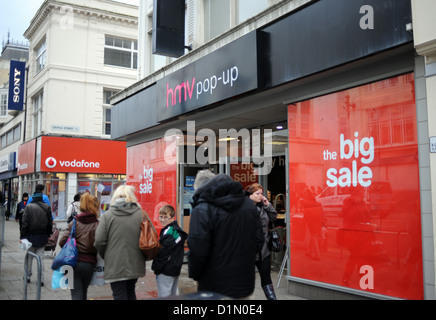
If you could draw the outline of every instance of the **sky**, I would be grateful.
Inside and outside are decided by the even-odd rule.
[[[10,33],[10,40],[17,42],[27,42],[23,35],[29,26],[32,19],[40,7],[44,0],[0,0],[0,44],[7,41],[8,37],[8,30]],[[139,5],[139,0],[116,0],[114,1],[138,5]]]

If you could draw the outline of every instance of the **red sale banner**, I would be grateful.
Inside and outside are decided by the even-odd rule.
[[[423,276],[420,210],[419,174],[414,83],[414,74],[407,74],[346,90],[288,106],[289,140],[289,158],[291,249],[291,276],[297,277],[383,295],[408,299],[423,299]]]
[[[148,214],[154,225],[159,232],[162,227],[158,219],[159,215],[159,209],[163,206],[168,204],[173,206],[177,210],[176,204],[177,192],[177,168],[175,148],[172,142],[166,142],[163,138],[127,148],[127,184],[135,186],[136,191],[136,195],[141,206]]]

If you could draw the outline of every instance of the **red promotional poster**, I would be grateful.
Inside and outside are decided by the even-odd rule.
[[[408,299],[423,299],[423,277],[417,132],[413,74],[407,74],[290,105],[288,109],[289,125],[296,127],[289,139],[289,158],[291,250],[291,276],[386,296]],[[305,120],[300,122],[293,121],[297,116]]]
[[[253,163],[238,163],[236,164],[231,164],[231,169],[230,174],[233,180],[241,183],[244,189],[248,186],[254,183],[258,183],[258,175],[255,174],[255,170],[254,165]]]
[[[17,171],[18,175],[23,175],[31,173],[33,173],[35,169],[35,157],[36,145],[36,141],[35,139],[19,146],[18,148],[17,167]]]
[[[159,221],[159,209],[163,206],[168,204],[173,206],[177,210],[176,203],[177,193],[177,167],[175,150],[172,146],[172,142],[166,142],[163,138],[153,141],[134,146],[128,148],[127,153],[127,184],[135,186],[136,191],[136,195],[141,206],[148,214],[158,232],[162,227]]]

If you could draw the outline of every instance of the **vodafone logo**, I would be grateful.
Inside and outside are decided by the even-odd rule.
[[[57,161],[56,159],[52,157],[48,157],[45,162],[46,167],[52,169],[57,166]]]
[[[84,160],[77,160],[75,159],[71,161],[63,160],[58,161],[53,157],[48,157],[45,161],[45,166],[50,169],[52,169],[56,167],[59,162],[60,167],[67,168],[100,168],[100,163],[98,162],[92,162]]]

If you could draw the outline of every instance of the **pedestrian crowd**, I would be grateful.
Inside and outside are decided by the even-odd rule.
[[[188,260],[189,277],[198,282],[198,291],[211,292],[235,299],[254,299],[255,273],[257,267],[261,280],[261,284],[267,299],[277,300],[271,278],[271,268],[270,229],[277,217],[275,209],[263,193],[263,187],[259,184],[253,184],[244,189],[240,183],[223,174],[214,175],[210,170],[202,170],[197,173],[194,185],[195,192],[192,199],[192,209],[188,235],[178,224],[174,207],[170,205],[160,206],[158,218],[162,227],[159,236],[160,248],[152,263],[152,269],[155,273],[159,299],[178,295],[178,282],[185,254],[185,245],[189,247]],[[114,300],[136,300],[135,287],[138,278],[145,276],[145,267],[146,259],[138,245],[141,231],[140,225],[145,213],[136,199],[134,186],[122,185],[115,190],[109,210],[99,218],[100,206],[98,199],[89,193],[77,194],[67,211],[68,226],[59,239],[58,244],[61,248],[67,243],[72,230],[74,230],[78,255],[77,263],[73,268],[74,285],[71,294],[72,300],[86,300],[88,288],[91,282],[98,259],[104,259],[104,281],[110,284]],[[32,197],[25,193],[17,209],[17,219],[20,223],[20,241],[26,239],[32,244],[28,250],[42,257],[53,228],[53,221],[50,204],[47,197],[43,194],[44,185],[37,185]],[[32,267],[30,262],[27,274],[30,283]],[[40,284],[44,286],[44,278]]]

